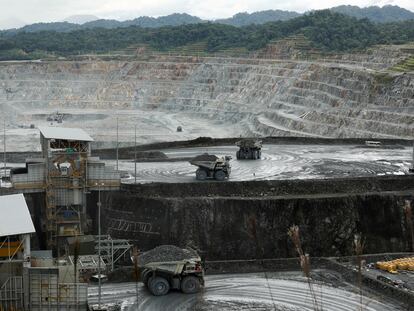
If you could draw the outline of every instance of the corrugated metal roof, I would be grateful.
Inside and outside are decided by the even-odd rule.
[[[23,194],[15,194],[13,195],[0,196],[0,236],[5,236],[21,234],[30,233],[34,233],[35,229]]]
[[[38,127],[42,135],[47,139],[60,139],[76,141],[93,141],[93,140],[86,132],[81,129],[77,128],[73,128],[53,127],[40,126]]]

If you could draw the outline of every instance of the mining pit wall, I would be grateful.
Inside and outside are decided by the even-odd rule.
[[[283,258],[295,256],[295,250],[287,235],[288,228],[295,223],[300,227],[304,250],[314,256],[345,256],[354,254],[352,246],[355,233],[361,233],[365,240],[365,253],[398,252],[410,251],[411,240],[406,218],[403,208],[406,200],[412,200],[414,196],[414,176],[396,176],[394,177],[383,177],[307,180],[234,182],[221,183],[214,182],[179,184],[157,184],[125,185],[119,191],[102,192],[102,230],[115,238],[123,238],[131,240],[143,251],[161,244],[173,244],[185,247],[191,246],[197,248],[206,260],[224,260],[262,258]],[[92,219],[96,219],[96,208],[97,192],[88,195],[88,213]],[[96,231],[96,220],[94,226]]]
[[[195,138],[197,139],[188,140],[142,144],[136,146],[118,147],[118,155],[119,159],[133,159],[137,151],[137,159],[141,160],[147,156],[146,152],[152,152],[149,158],[153,160],[157,158],[163,159],[161,151],[165,149],[180,148],[188,148],[212,146],[224,146],[233,145],[242,138],[238,137],[222,138],[202,137]],[[279,137],[266,137],[254,138],[262,140],[263,144],[274,144],[287,145],[291,144],[298,145],[357,145],[366,146],[365,141],[374,139],[370,138],[330,138],[308,137],[297,137],[293,136]],[[23,163],[28,159],[41,157],[41,152],[30,151],[16,151],[14,152],[6,152],[6,161],[16,163]],[[382,148],[390,147],[395,148],[405,146],[413,146],[413,141],[405,139],[378,138],[374,140],[380,142]],[[97,148],[92,150],[92,156],[97,156],[103,159],[116,159],[117,153],[117,148]]]
[[[149,61],[143,60],[99,60],[20,62],[1,62],[0,67],[0,103],[10,131],[7,136],[9,151],[33,151],[38,149],[38,133],[35,127],[51,123],[46,119],[57,111],[64,114],[63,124],[68,127],[81,127],[95,139],[95,146],[114,147],[116,139],[116,115],[121,116],[118,140],[122,143],[133,143],[133,125],[139,124],[138,143],[144,143],[190,139],[208,133],[214,137],[255,136],[350,137],[400,138],[413,139],[414,74],[378,70],[399,63],[410,55],[403,53],[386,52],[384,47],[377,47],[376,53],[357,58],[365,61],[349,61],[355,54],[341,55],[342,59],[305,61],[295,60],[274,60],[239,58],[157,57]],[[176,133],[177,126],[182,126],[183,133]]]
[[[234,144],[242,138],[238,137],[222,138],[200,137],[195,139],[179,141],[163,142],[124,147],[118,148],[118,155],[119,159],[133,159],[136,151],[138,151],[137,158],[138,159],[142,160],[143,156],[139,152],[156,151],[172,148],[188,148],[212,146],[223,146],[236,145]],[[297,137],[293,136],[281,137],[275,137],[269,136],[259,138],[255,137],[255,139],[259,139],[265,144],[275,144],[286,145],[290,144],[303,145],[316,145],[320,144],[325,145],[359,145],[366,146],[365,142],[373,139],[367,138],[330,138],[308,137]],[[391,147],[395,148],[399,146],[412,146],[413,144],[412,140],[402,139],[379,138],[374,140],[380,142],[383,148]],[[98,156],[102,159],[115,159],[117,155],[117,151],[116,148],[103,148],[92,150],[92,156]],[[11,156],[18,157],[19,153],[11,153]]]

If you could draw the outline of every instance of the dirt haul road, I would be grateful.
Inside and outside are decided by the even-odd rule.
[[[302,277],[300,272],[281,273],[218,275],[206,277],[206,287],[202,293],[191,295],[185,295],[179,292],[172,292],[165,296],[159,297],[154,297],[139,283],[137,296],[135,283],[104,284],[102,292],[102,303],[107,303],[113,306],[117,305],[123,311],[131,310],[148,311],[169,310],[173,311],[196,310],[202,311],[209,310],[221,310],[225,311],[238,310],[309,311],[314,310],[312,299],[306,279]],[[322,301],[323,311],[339,311],[360,310],[360,297],[348,283],[342,288],[335,287],[319,283],[314,285],[314,290],[317,296],[318,304]],[[362,301],[363,310],[370,311],[392,311],[403,310],[402,307],[388,300],[380,301],[378,297],[368,296],[363,296]],[[93,304],[97,302],[97,287],[91,287],[89,291],[89,302]]]
[[[161,150],[170,158],[192,157],[206,152],[220,156],[229,155],[233,157],[231,161],[232,171],[230,178],[231,181],[286,179],[297,179],[335,177],[385,175],[402,175],[406,173],[411,165],[412,153],[412,147],[378,148],[347,145],[264,145],[262,151],[262,160],[236,160],[235,153],[239,149],[235,146],[222,146]],[[187,161],[178,161],[176,162],[149,162],[137,163],[137,182],[143,183],[152,182],[195,182],[195,172],[197,167],[193,166]],[[119,168],[134,174],[134,163],[130,161],[120,161]],[[107,161],[110,165],[115,165],[115,161]],[[123,182],[134,182],[133,178]]]

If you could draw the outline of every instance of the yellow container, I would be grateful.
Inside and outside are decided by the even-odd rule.
[[[408,257],[406,258],[401,258],[390,261],[381,262],[377,262],[376,265],[377,268],[384,271],[388,271],[390,273],[398,273],[398,270],[407,270],[414,271],[414,257]]]
[[[406,262],[399,262],[397,265],[398,270],[407,270],[408,268],[408,263]]]

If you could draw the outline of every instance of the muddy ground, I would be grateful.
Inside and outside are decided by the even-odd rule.
[[[162,297],[154,297],[147,291],[141,283],[104,284],[102,292],[102,302],[115,306],[120,310],[138,310],[143,311],[154,310],[196,310],[200,311],[213,310],[262,310],[293,311],[314,310],[314,301],[310,292],[307,280],[303,277],[301,272],[280,272],[276,273],[235,274],[225,275],[212,275],[206,277],[206,285],[202,293],[191,295],[185,295],[177,291],[172,292]],[[339,274],[326,270],[316,270],[313,288],[318,306],[327,311],[341,311],[358,310],[362,306],[363,310],[369,311],[404,310],[397,301],[382,298],[364,291],[362,298],[362,304],[356,287],[344,281]],[[97,303],[97,287],[89,287],[89,302],[93,304]]]
[[[411,165],[412,147],[396,145],[378,148],[372,148],[359,145],[273,145],[267,144],[262,148],[262,159],[254,161],[250,160],[237,160],[235,154],[237,150],[236,146],[219,146],[184,148],[166,149],[161,150],[169,158],[175,161],[137,163],[137,182],[141,183],[156,182],[195,182],[195,171],[197,167],[190,164],[187,159],[206,152],[220,156],[229,155],[233,157],[231,161],[232,171],[229,181],[286,179],[300,179],[334,177],[342,177],[384,175],[405,175]],[[130,173],[131,177],[122,181],[127,182],[134,182],[135,166],[132,160],[120,160],[119,169]],[[116,160],[107,160],[107,164],[116,166]]]

